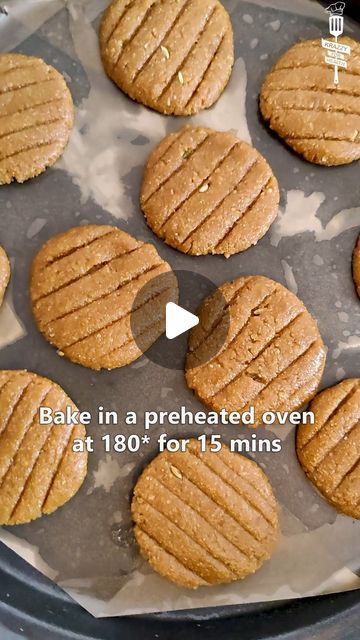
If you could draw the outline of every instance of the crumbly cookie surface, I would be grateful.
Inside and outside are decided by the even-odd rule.
[[[360,159],[360,90],[359,86],[360,68],[360,44],[349,37],[341,37],[338,41],[351,47],[351,54],[347,58],[347,69],[339,69],[339,85],[334,85],[334,69],[325,62],[325,53],[320,40],[308,40],[297,43],[282,55],[265,79],[260,94],[260,109],[264,118],[272,129],[295,151],[311,162],[328,166],[346,164]]]
[[[45,514],[50,514],[69,500],[77,493],[85,477],[87,468],[87,452],[72,452],[74,438],[85,439],[85,430],[82,425],[39,425],[39,406],[47,406],[56,411],[65,411],[67,405],[76,411],[76,406],[61,388],[53,382],[36,374],[22,370],[2,370],[0,374],[0,524],[11,525],[26,523]]]
[[[137,240],[117,227],[104,225],[85,225],[71,229],[50,239],[40,250],[33,261],[30,287],[33,312],[39,329],[50,343],[57,347],[58,352],[74,362],[93,369],[110,369],[123,366],[140,357],[165,330],[165,303],[177,300],[177,283],[169,265],[160,257],[154,246]],[[144,295],[137,299],[146,284]],[[134,336],[134,325],[139,333]]]
[[[254,406],[256,422],[260,422],[264,411],[293,411],[299,409],[315,395],[324,369],[326,353],[316,322],[299,299],[281,284],[262,276],[248,276],[226,283],[219,288],[222,297],[217,296],[217,307],[212,310],[212,297],[205,299],[198,312],[200,323],[191,331],[186,366],[186,382],[206,406],[215,411],[225,410],[243,412]],[[223,323],[229,323],[228,335],[219,353],[208,361],[206,354],[221,329]]]
[[[229,15],[218,0],[114,0],[103,15],[100,31],[100,46],[103,65],[108,76],[131,98],[164,114],[189,115],[209,107],[219,98],[229,79],[234,60],[233,33]]]
[[[347,379],[336,385],[325,390],[316,396],[309,408],[315,415],[315,425],[301,425],[297,432],[297,452],[298,458],[305,472],[311,481],[328,501],[339,511],[360,520],[360,379]]]
[[[141,190],[141,206],[149,226],[165,242],[178,250],[191,255],[220,254],[227,256],[240,252],[255,244],[266,232],[277,215],[279,200],[278,184],[269,165],[256,149],[231,134],[202,127],[186,127],[175,133],[171,134],[161,141],[148,158]]]
[[[10,183],[14,180],[21,183],[42,173],[47,167],[52,166],[62,154],[68,141],[73,124],[74,110],[71,94],[62,75],[55,69],[39,58],[13,53],[2,53],[0,57],[0,135],[1,139],[0,156],[0,185]]]
[[[142,554],[149,562],[155,571],[180,586],[194,588],[231,582],[243,578],[256,571],[271,554],[278,536],[279,525],[276,500],[269,481],[258,465],[243,456],[233,453],[223,444],[220,453],[201,452],[198,440],[191,440],[185,452],[171,453],[167,451],[161,453],[146,467],[135,486],[131,509],[135,525],[134,532]]]
[[[5,293],[10,277],[10,265],[9,260],[6,253],[0,245],[0,305],[2,304]]]

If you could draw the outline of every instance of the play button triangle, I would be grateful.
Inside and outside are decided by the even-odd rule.
[[[199,318],[195,315],[178,305],[172,302],[166,303],[166,337],[171,340],[177,337],[195,326],[199,323]]]

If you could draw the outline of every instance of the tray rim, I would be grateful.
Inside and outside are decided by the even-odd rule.
[[[342,625],[342,640],[355,640],[360,618],[360,588],[340,593],[255,604],[226,606],[209,609],[184,610],[176,612],[105,618],[95,618],[78,604],[60,588],[2,543],[0,543],[0,575],[2,590],[0,605],[0,624],[4,625],[2,640],[8,640],[6,628],[13,632],[20,631],[19,637],[35,638],[39,640],[112,640],[119,637],[149,640],[155,637],[182,640],[186,637],[210,640],[220,633],[227,639],[238,637],[239,624],[241,624],[242,640],[286,639],[291,634],[301,633],[316,625],[321,635],[335,620],[339,621],[346,617],[346,624]],[[292,638],[304,638],[308,636],[291,635]],[[28,629],[32,635],[25,635]]]
[[[360,622],[360,587],[350,591],[316,596],[241,605],[231,605],[209,608],[106,618],[95,618],[76,602],[56,584],[37,570],[0,541],[0,634],[1,640],[14,640],[14,633],[21,632],[15,637],[32,638],[39,640],[110,640],[121,638],[138,640],[139,634],[145,640],[151,640],[155,637],[174,640],[217,639],[220,632],[226,640],[239,639],[239,623],[241,622],[241,640],[294,640],[311,627],[315,637],[320,639],[332,623],[344,620],[340,636],[332,636],[344,640],[357,640]],[[348,0],[345,11],[355,22],[360,23],[360,8],[356,0]],[[76,626],[59,626],[57,622],[76,621]],[[326,7],[330,0],[315,0]],[[308,639],[308,635],[301,635],[302,640]],[[271,631],[269,636],[266,631],[267,626]],[[80,629],[83,624],[86,635]],[[30,635],[25,635],[29,629]]]

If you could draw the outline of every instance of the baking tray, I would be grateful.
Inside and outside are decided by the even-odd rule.
[[[359,591],[274,603],[221,607],[209,610],[103,619],[95,619],[75,603],[60,589],[7,548],[0,545],[1,557],[0,572],[2,597],[3,601],[0,605],[0,640],[17,640],[21,638],[32,640],[128,640],[217,640],[221,637],[227,640],[312,640],[358,640],[360,620],[360,595]]]
[[[128,368],[116,372],[97,374],[82,368],[80,384],[79,368],[56,356],[35,329],[28,300],[28,272],[33,255],[48,237],[80,222],[115,223],[137,236],[154,243],[163,257],[178,269],[195,269],[218,283],[244,273],[264,273],[277,280],[288,283],[283,263],[290,264],[301,298],[318,319],[322,335],[329,348],[334,349],[341,338],[336,304],[340,299],[343,310],[354,295],[350,274],[350,256],[358,230],[351,228],[333,241],[333,259],[320,276],[313,263],[314,248],[308,233],[286,239],[277,247],[272,246],[269,233],[255,248],[221,263],[214,257],[196,258],[184,256],[163,245],[148,229],[138,209],[138,192],[142,173],[140,166],[128,176],[127,187],[134,209],[134,215],[126,222],[118,221],[92,201],[82,202],[79,191],[65,172],[50,170],[37,179],[20,186],[14,185],[0,189],[0,237],[14,261],[12,288],[14,309],[28,332],[23,339],[0,351],[0,368],[29,368],[54,379],[70,391],[79,406],[89,407],[89,396],[95,387],[103,402],[110,402],[115,388],[121,388],[124,397],[134,398],[134,386],[141,384],[141,369]],[[1,606],[1,637],[5,640],[21,637],[49,640],[60,638],[179,638],[192,637],[212,639],[221,634],[226,638],[241,636],[242,640],[280,637],[309,638],[311,626],[315,637],[328,637],[329,628],[333,637],[349,640],[358,638],[360,615],[360,591],[353,591],[336,595],[281,602],[127,618],[95,620],[52,583],[1,544],[0,551]],[[254,145],[269,159],[281,185],[283,207],[285,193],[292,189],[303,190],[305,197],[313,192],[324,192],[327,197],[326,205],[318,211],[324,227],[335,213],[358,205],[358,164],[327,170],[304,162],[281,144],[264,126],[255,106],[262,79],[277,57],[299,37],[298,18],[270,7],[259,6],[267,3],[225,2],[232,10],[232,19],[241,33],[236,53],[244,58],[248,70],[246,108],[248,125]],[[61,10],[16,49],[24,53],[39,55],[68,75],[74,100],[77,105],[88,92],[87,79],[81,67],[63,45],[56,48],[56,27],[67,20],[66,10]],[[339,367],[344,371],[344,377],[358,376],[358,357],[350,349],[338,359],[329,358],[322,386],[335,382]],[[162,376],[159,372],[153,379],[153,394],[148,388],[142,399],[136,395],[138,410],[159,405],[157,390]],[[302,18],[301,38],[317,37],[324,32],[324,22]],[[251,32],[241,17],[245,14],[255,16],[258,33]],[[287,27],[283,35],[265,25],[278,20]],[[348,17],[347,25],[354,37],[360,38],[360,27]],[[356,14],[358,2],[348,2],[348,9]],[[317,249],[318,254],[328,250],[327,243],[320,243]],[[44,226],[34,235],[32,231],[41,219]],[[351,332],[356,333],[356,318],[352,326],[347,325]],[[257,35],[258,43],[253,49],[251,43]],[[259,60],[264,51],[268,58]],[[325,280],[332,285],[324,286]]]

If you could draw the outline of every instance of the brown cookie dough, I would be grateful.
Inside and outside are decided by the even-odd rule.
[[[100,29],[100,45],[102,61],[106,72],[119,88],[133,99],[164,114],[189,115],[211,106],[220,96],[228,82],[234,61],[233,33],[229,15],[218,0],[114,0],[104,13]]]
[[[325,62],[325,53],[320,40],[310,40],[297,43],[282,55],[265,79],[260,94],[260,108],[263,116],[273,130],[282,137],[288,145],[307,160],[314,163],[328,166],[346,164],[360,158],[360,44],[348,37],[343,37],[338,41],[351,47],[351,55],[347,57],[347,69],[339,69],[339,85],[334,85],[334,69]]]
[[[190,440],[186,451],[177,453],[162,452],[146,467],[135,486],[131,509],[135,525],[134,532],[142,554],[149,562],[153,569],[179,586],[194,588],[232,582],[255,572],[272,553],[278,534],[278,523],[277,504],[268,479],[256,463],[239,454],[232,453],[224,443],[219,453],[208,452],[202,453],[197,440]]]
[[[76,406],[61,388],[52,381],[27,371],[3,370],[0,374],[0,524],[10,525],[26,523],[43,515],[51,513],[63,505],[77,493],[85,477],[87,468],[87,453],[72,452],[73,439],[85,439],[85,428],[80,425],[39,425],[39,406],[51,407],[55,411],[65,411],[67,405],[76,411]]]
[[[10,264],[6,253],[0,245],[0,305],[2,304],[5,293],[10,277]]]
[[[193,389],[201,401],[213,410],[244,411],[254,406],[257,425],[265,411],[290,411],[298,409],[314,396],[320,382],[325,363],[325,349],[316,323],[300,300],[282,285],[262,276],[241,277],[218,288],[223,295],[215,298],[217,307],[213,308],[211,296],[203,302],[198,313],[201,322],[191,331],[186,366],[186,378],[188,386]],[[230,324],[226,341],[218,354],[209,360],[205,358],[225,321]]]
[[[360,379],[347,379],[336,385],[327,389],[316,396],[309,408],[315,415],[315,425],[301,425],[297,432],[297,453],[299,461],[308,477],[321,493],[337,510],[354,518],[360,519]]]
[[[62,75],[39,58],[13,53],[2,53],[0,57],[0,136],[1,140],[0,151],[0,185],[10,183],[14,180],[21,182],[39,175],[48,167],[53,165],[62,154],[67,143],[73,123],[73,104],[71,95]]]
[[[72,361],[93,369],[121,367],[140,357],[165,330],[165,306],[168,301],[177,301],[177,282],[168,264],[162,260],[153,246],[137,240],[116,227],[101,225],[85,225],[73,228],[50,239],[40,250],[33,261],[31,277],[31,297],[34,316],[40,330],[48,341],[57,347],[60,355],[64,355]],[[137,295],[147,282],[148,284],[138,306],[136,305]],[[131,314],[136,320],[136,327],[139,334],[135,336],[130,320]],[[158,278],[162,274],[168,274],[168,277]]]
[[[359,297],[360,299],[360,235],[359,235],[355,248],[354,248],[352,264],[353,277],[356,290]]]
[[[141,192],[141,206],[150,228],[169,245],[190,255],[221,254],[228,256],[243,251],[253,245],[265,234],[277,215],[279,200],[278,185],[269,165],[256,149],[229,133],[215,131],[202,127],[186,127],[164,138],[151,154],[147,162]]]

